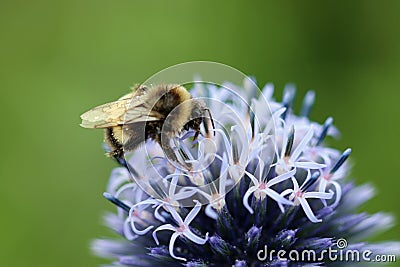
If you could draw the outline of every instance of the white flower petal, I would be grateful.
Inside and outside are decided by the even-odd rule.
[[[205,214],[209,217],[215,220],[219,219],[218,218],[218,213],[216,212],[215,211],[212,207],[212,204],[208,204],[205,209]]]
[[[137,238],[138,236],[138,235],[133,233],[132,230],[131,226],[130,225],[130,221],[128,217],[124,222],[123,227],[123,231],[124,235],[127,239],[127,240],[131,241]]]
[[[287,195],[288,195],[294,192],[293,189],[287,189],[280,193],[281,196],[284,197]],[[282,213],[284,212],[284,209],[283,205],[279,202],[277,202],[278,205]]]
[[[254,175],[249,172],[245,171],[245,172],[247,175],[251,180],[254,185],[259,185],[260,183],[259,179],[257,179]]]
[[[165,222],[165,218],[159,213],[159,209],[162,208],[163,205],[158,205],[155,210],[154,213],[155,218],[162,222]]]
[[[263,96],[268,100],[271,100],[273,95],[274,89],[274,85],[272,83],[268,83],[263,87],[262,92]]]
[[[224,143],[225,150],[224,150],[227,154],[229,159],[233,158],[232,157],[232,154],[231,147],[230,143],[225,133],[220,129],[215,129],[215,132],[220,134],[220,136],[221,136]]]
[[[326,179],[322,178],[321,178],[319,182],[319,192],[324,192],[326,191],[327,181]],[[324,206],[327,206],[326,200],[325,199],[321,199],[322,202]]]
[[[296,191],[296,193],[299,189],[299,186],[297,181],[295,177],[292,177],[291,179],[294,187],[292,191],[292,192]],[[286,191],[285,189],[284,193]]]
[[[227,183],[227,179],[228,169],[226,169],[224,173],[220,176],[219,181],[219,186],[218,191],[219,189],[219,193],[221,196],[225,196]]]
[[[183,235],[193,242],[197,244],[198,244],[202,245],[206,243],[208,238],[208,234],[207,232],[206,238],[202,238],[196,235],[188,228],[187,228],[183,231]]]
[[[251,208],[248,202],[249,202],[248,198],[249,198],[251,194],[257,190],[258,186],[258,183],[257,185],[250,187],[246,192],[243,197],[243,204],[248,211],[249,211],[251,215],[252,214],[254,213],[253,209]]]
[[[273,113],[272,118],[268,123],[263,132],[263,133],[268,134],[272,134],[275,127],[275,126],[279,120],[279,119],[281,116],[286,110],[286,108],[279,108],[278,110]],[[276,151],[278,151],[277,149],[276,147]]]
[[[245,170],[243,166],[237,165],[232,165],[228,168],[230,176],[236,181],[243,177],[244,171]]]
[[[296,170],[295,168],[290,171],[280,175],[268,181],[266,185],[269,187],[281,182],[288,179],[296,174]]]
[[[333,184],[335,188],[336,192],[335,193],[335,201],[332,205],[333,208],[337,206],[339,203],[341,198],[342,192],[341,187],[338,182],[332,181],[331,184]]]
[[[189,225],[199,212],[201,208],[201,203],[199,201],[195,200],[194,201],[196,204],[194,208],[189,212],[184,221],[184,225],[187,226]]]
[[[175,194],[172,199],[176,200],[177,201],[184,199],[188,199],[189,198],[198,192],[199,191],[193,190],[180,190],[179,193]]]
[[[172,178],[169,188],[169,196],[170,196],[174,195],[176,188],[177,183],[179,178],[180,177],[176,176]]]
[[[143,230],[141,230],[137,229],[135,225],[136,217],[129,217],[131,226],[133,231],[137,234],[140,235],[144,235],[148,232],[153,228],[155,227],[152,225],[149,226]]]
[[[163,203],[160,200],[151,198],[149,198],[147,199],[135,204],[131,209],[132,212],[133,210],[133,208],[137,208],[137,207],[139,208],[140,206],[141,210],[146,209],[149,205],[154,204],[158,205]]]
[[[175,232],[176,231],[176,227],[175,227],[170,224],[164,224],[166,225],[162,225],[155,229],[152,234],[153,238],[158,246],[159,244],[159,242],[156,234],[158,231],[165,230],[170,230]]]
[[[305,199],[300,197],[301,198],[297,198],[297,199],[301,205],[306,215],[311,222],[315,223],[322,222],[322,220],[315,217],[315,216],[308,203]]]
[[[296,162],[294,163],[295,167],[296,167],[304,169],[318,169],[325,168],[326,166],[325,164],[321,164],[313,162]]]
[[[195,192],[198,193],[205,197],[210,203],[212,200],[212,196],[208,193],[203,191],[202,188],[198,187],[194,188],[193,190],[197,191]]]
[[[174,244],[177,238],[180,234],[181,233],[173,233],[170,240],[169,246],[169,250],[171,257],[172,257],[179,260],[186,261],[186,258],[176,256],[173,251],[174,247]]]
[[[273,190],[268,188],[267,188],[260,191],[264,192],[273,199],[277,202],[283,204],[289,205],[293,205],[293,202],[290,201],[285,198]]]
[[[136,188],[136,184],[134,183],[127,183],[129,184],[125,184],[118,189],[114,195],[117,199],[124,191],[131,189],[132,191]]]
[[[184,224],[183,220],[182,219],[178,213],[175,209],[175,208],[168,204],[166,204],[166,208],[167,208],[171,215],[178,224],[180,225]]]
[[[290,160],[296,161],[296,159],[298,159],[300,155],[306,148],[312,137],[313,137],[314,131],[313,127],[311,127],[309,131],[306,134],[293,152],[290,157],[292,159]]]
[[[294,192],[294,190],[292,189],[287,189],[280,193],[280,195],[284,197],[285,197],[285,196],[290,194]]]
[[[326,179],[322,178],[321,178],[319,182],[319,192],[324,192],[326,191],[327,181]]]
[[[238,158],[239,156],[238,161],[242,167],[243,166],[246,165],[246,161],[248,154],[248,149],[250,145],[246,137],[246,133],[243,128],[238,125],[235,125],[231,127],[231,147],[233,148],[234,145],[237,145],[236,150],[237,148]]]
[[[331,199],[333,196],[334,194],[331,190],[329,193],[317,192],[305,192],[304,194],[304,198],[310,198],[327,199]]]

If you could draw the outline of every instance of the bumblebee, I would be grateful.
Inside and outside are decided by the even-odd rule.
[[[193,140],[197,138],[200,133],[200,128],[203,123],[207,137],[209,134],[209,124],[214,125],[210,111],[202,101],[192,98],[191,94],[182,86],[174,84],[167,84],[149,87],[142,85],[136,86],[131,93],[127,94],[115,101],[98,106],[88,111],[81,115],[82,122],[81,126],[85,128],[101,128],[105,130],[104,138],[111,151],[107,153],[108,156],[113,157],[119,162],[125,162],[123,156],[124,151],[132,151],[148,139],[154,140],[160,144],[167,158],[179,162],[171,143],[171,139],[184,130],[192,130],[195,132]]]

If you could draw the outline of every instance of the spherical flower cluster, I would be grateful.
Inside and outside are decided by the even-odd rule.
[[[205,96],[218,102],[206,101],[216,124],[210,136],[201,136],[193,143],[193,131],[184,131],[174,141],[180,164],[174,164],[168,161],[157,143],[150,141],[132,153],[123,166],[114,169],[104,196],[117,206],[117,212],[105,215],[105,224],[120,235],[121,239],[100,239],[93,242],[93,250],[97,255],[116,259],[110,266],[265,266],[341,265],[322,251],[340,247],[337,243],[340,238],[348,241],[347,247],[341,249],[361,251],[368,249],[377,254],[382,252],[396,254],[400,251],[400,243],[392,242],[372,244],[364,241],[366,237],[391,227],[393,223],[392,216],[383,213],[369,214],[356,212],[357,208],[375,195],[371,185],[356,186],[348,177],[349,167],[348,158],[352,149],[338,150],[325,146],[324,141],[327,136],[334,136],[338,134],[331,117],[321,124],[311,121],[308,117],[314,102],[314,92],[310,91],[305,95],[300,114],[294,114],[292,107],[295,91],[291,84],[285,88],[282,103],[273,98],[273,85],[267,84],[259,94],[253,83],[246,79],[242,87],[226,83],[220,87],[213,85],[195,85],[191,92],[193,96]],[[275,254],[260,259],[260,251],[267,247],[271,251],[315,251],[318,257],[293,260]],[[236,88],[236,95],[245,101],[235,101],[224,87]]]

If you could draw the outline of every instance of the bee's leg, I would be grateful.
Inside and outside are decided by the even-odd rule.
[[[209,118],[203,117],[202,120],[206,133],[206,136],[209,138],[210,137],[208,123],[211,122],[211,127],[212,125],[213,130],[215,130],[215,127],[214,121],[212,117],[212,115],[209,109],[207,107],[206,111],[208,112]],[[215,135],[215,131],[214,132],[214,137]]]
[[[193,138],[193,142],[196,141],[200,133],[200,129],[196,129],[195,132],[195,134]]]
[[[192,144],[192,148],[194,148],[196,145],[196,141],[198,137],[201,133],[200,131],[200,127],[199,126],[196,130],[195,128],[195,134],[193,138]]]
[[[169,145],[166,144],[162,145],[162,148],[164,153],[166,157],[176,162],[180,162],[179,161],[177,157],[173,148],[168,144]]]
[[[184,160],[183,162],[179,160],[174,149],[170,144],[170,140],[172,140],[167,136],[171,136],[171,134],[159,134],[156,141],[159,143],[165,155],[165,157],[176,162],[189,169],[191,168],[191,164],[186,162],[185,161],[189,159],[189,158],[182,148],[178,147],[176,147],[179,154],[182,158]],[[160,141],[163,140],[163,142]],[[161,138],[162,135],[162,140]]]
[[[182,161],[178,161],[181,165],[186,167],[186,169],[191,170],[192,168],[192,164],[186,161],[189,160],[190,160],[190,159],[187,154],[181,147],[177,147],[177,151],[183,160],[183,163]]]
[[[155,136],[155,140],[158,142],[162,149],[166,157],[167,158],[177,162],[179,162],[173,149],[170,144],[171,138],[169,137],[173,135],[170,133],[159,133]]]
[[[106,156],[113,158],[121,165],[126,167],[126,163],[124,159],[123,158],[123,148],[119,138],[116,137],[115,131],[119,132],[121,128],[117,127],[113,127],[115,128],[106,128],[104,132],[104,139],[108,147],[113,150],[106,153]]]
[[[122,146],[110,152],[106,153],[107,156],[113,158],[117,163],[126,168],[128,168],[126,160],[124,159]]]

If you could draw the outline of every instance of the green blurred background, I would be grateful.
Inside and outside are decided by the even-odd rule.
[[[0,266],[95,266],[104,261],[90,255],[89,244],[93,238],[109,235],[109,231],[101,225],[100,218],[104,211],[113,207],[101,197],[110,173],[115,164],[103,156],[101,131],[90,131],[79,127],[81,113],[94,106],[114,99],[128,92],[131,84],[143,81],[156,72],[170,65],[193,60],[209,60],[225,63],[256,77],[261,85],[272,81],[280,94],[285,83],[292,82],[298,86],[298,96],[311,88],[317,91],[317,100],[312,118],[321,122],[331,114],[343,135],[340,140],[331,144],[340,149],[353,148],[354,175],[357,183],[372,182],[378,190],[378,196],[363,208],[370,212],[382,210],[392,212],[400,219],[399,194],[400,178],[398,174],[400,142],[399,108],[400,86],[400,1],[300,1],[283,4],[265,3],[261,1],[242,2],[186,1],[118,1],[92,0],[82,1],[18,0],[0,2],[0,78],[1,98],[0,102],[2,151],[0,161]],[[399,226],[375,239],[400,239]]]

